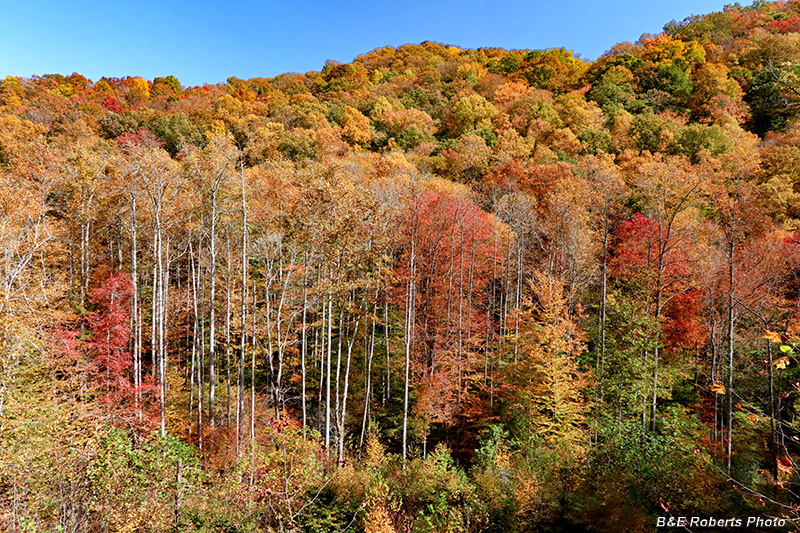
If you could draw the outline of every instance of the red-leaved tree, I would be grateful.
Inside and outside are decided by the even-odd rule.
[[[84,320],[89,329],[88,335],[81,335],[77,329],[56,329],[54,337],[70,365],[83,376],[84,382],[93,386],[101,402],[113,410],[137,410],[138,419],[142,420],[142,405],[134,407],[134,400],[137,390],[132,380],[133,359],[128,347],[131,334],[129,309],[132,295],[132,283],[129,274],[118,272],[111,275],[99,286],[93,290],[91,302],[96,310]],[[140,395],[157,390],[150,374],[142,382],[138,391]]]
[[[132,283],[128,275],[120,272],[113,274],[100,286],[93,290],[92,302],[97,310],[86,319],[93,333],[85,346],[97,367],[96,383],[106,392],[106,399],[113,403],[118,403],[132,396],[134,391],[128,371],[132,364],[132,358],[127,346],[130,336],[130,319],[129,310],[132,291]]]
[[[639,294],[650,305],[652,314],[661,324],[660,342],[667,351],[696,347],[705,341],[705,334],[700,317],[700,293],[693,285],[691,256],[683,241],[666,236],[666,230],[653,219],[637,213],[628,221],[621,223],[616,236],[615,256],[612,262],[612,270],[616,278],[626,284],[630,290]]]

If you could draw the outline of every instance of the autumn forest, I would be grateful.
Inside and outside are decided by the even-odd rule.
[[[0,83],[0,532],[405,532],[652,531],[659,517],[783,517],[791,529],[800,516],[800,0],[759,2],[667,24],[662,33],[617,45],[593,62],[566,50],[464,49],[432,42],[373,50],[348,64],[328,61],[320,71],[185,88],[175,76],[88,79],[78,74],[4,78]]]

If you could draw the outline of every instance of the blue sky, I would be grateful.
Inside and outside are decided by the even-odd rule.
[[[183,85],[224,82],[230,75],[243,78],[276,76],[281,73],[319,71],[327,58],[346,63],[361,54],[380,47],[432,41],[468,48],[495,47],[510,49],[566,47],[592,60],[619,41],[635,41],[643,33],[659,33],[667,22],[723,9],[724,2],[701,0],[646,1],[638,0],[576,1],[558,4],[554,1],[401,0],[293,1],[243,0],[214,1],[208,0],[82,0],[78,1],[0,0],[0,77],[79,73],[94,80],[104,77],[141,76],[150,80],[157,76],[176,75]]]

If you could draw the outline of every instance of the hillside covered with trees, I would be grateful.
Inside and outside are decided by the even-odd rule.
[[[321,71],[184,88],[175,76],[89,80],[79,74],[3,79],[0,91],[0,532],[413,532],[652,531],[659,516],[800,518],[800,115],[800,0],[739,5],[664,26],[664,32],[617,45],[593,62],[565,50],[467,50],[432,42],[375,50],[347,64],[328,61]]]

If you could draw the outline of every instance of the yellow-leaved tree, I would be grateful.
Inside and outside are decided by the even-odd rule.
[[[587,369],[581,368],[578,357],[585,351],[584,334],[568,316],[568,301],[562,282],[556,277],[538,270],[529,281],[529,296],[522,306],[516,354],[505,369],[505,411],[512,428],[511,453],[508,476],[508,490],[520,520],[548,522],[562,515],[564,496],[577,488],[589,447],[588,413],[591,378]]]
[[[539,271],[529,283],[533,297],[521,315],[523,325],[520,334],[520,353],[517,361],[509,367],[514,400],[511,405],[530,437],[543,440],[548,446],[562,448],[567,457],[576,458],[584,454],[588,444],[587,414],[589,408],[586,396],[589,379],[585,370],[579,368],[578,356],[585,350],[583,332],[567,316],[567,300],[562,285],[556,277]]]

